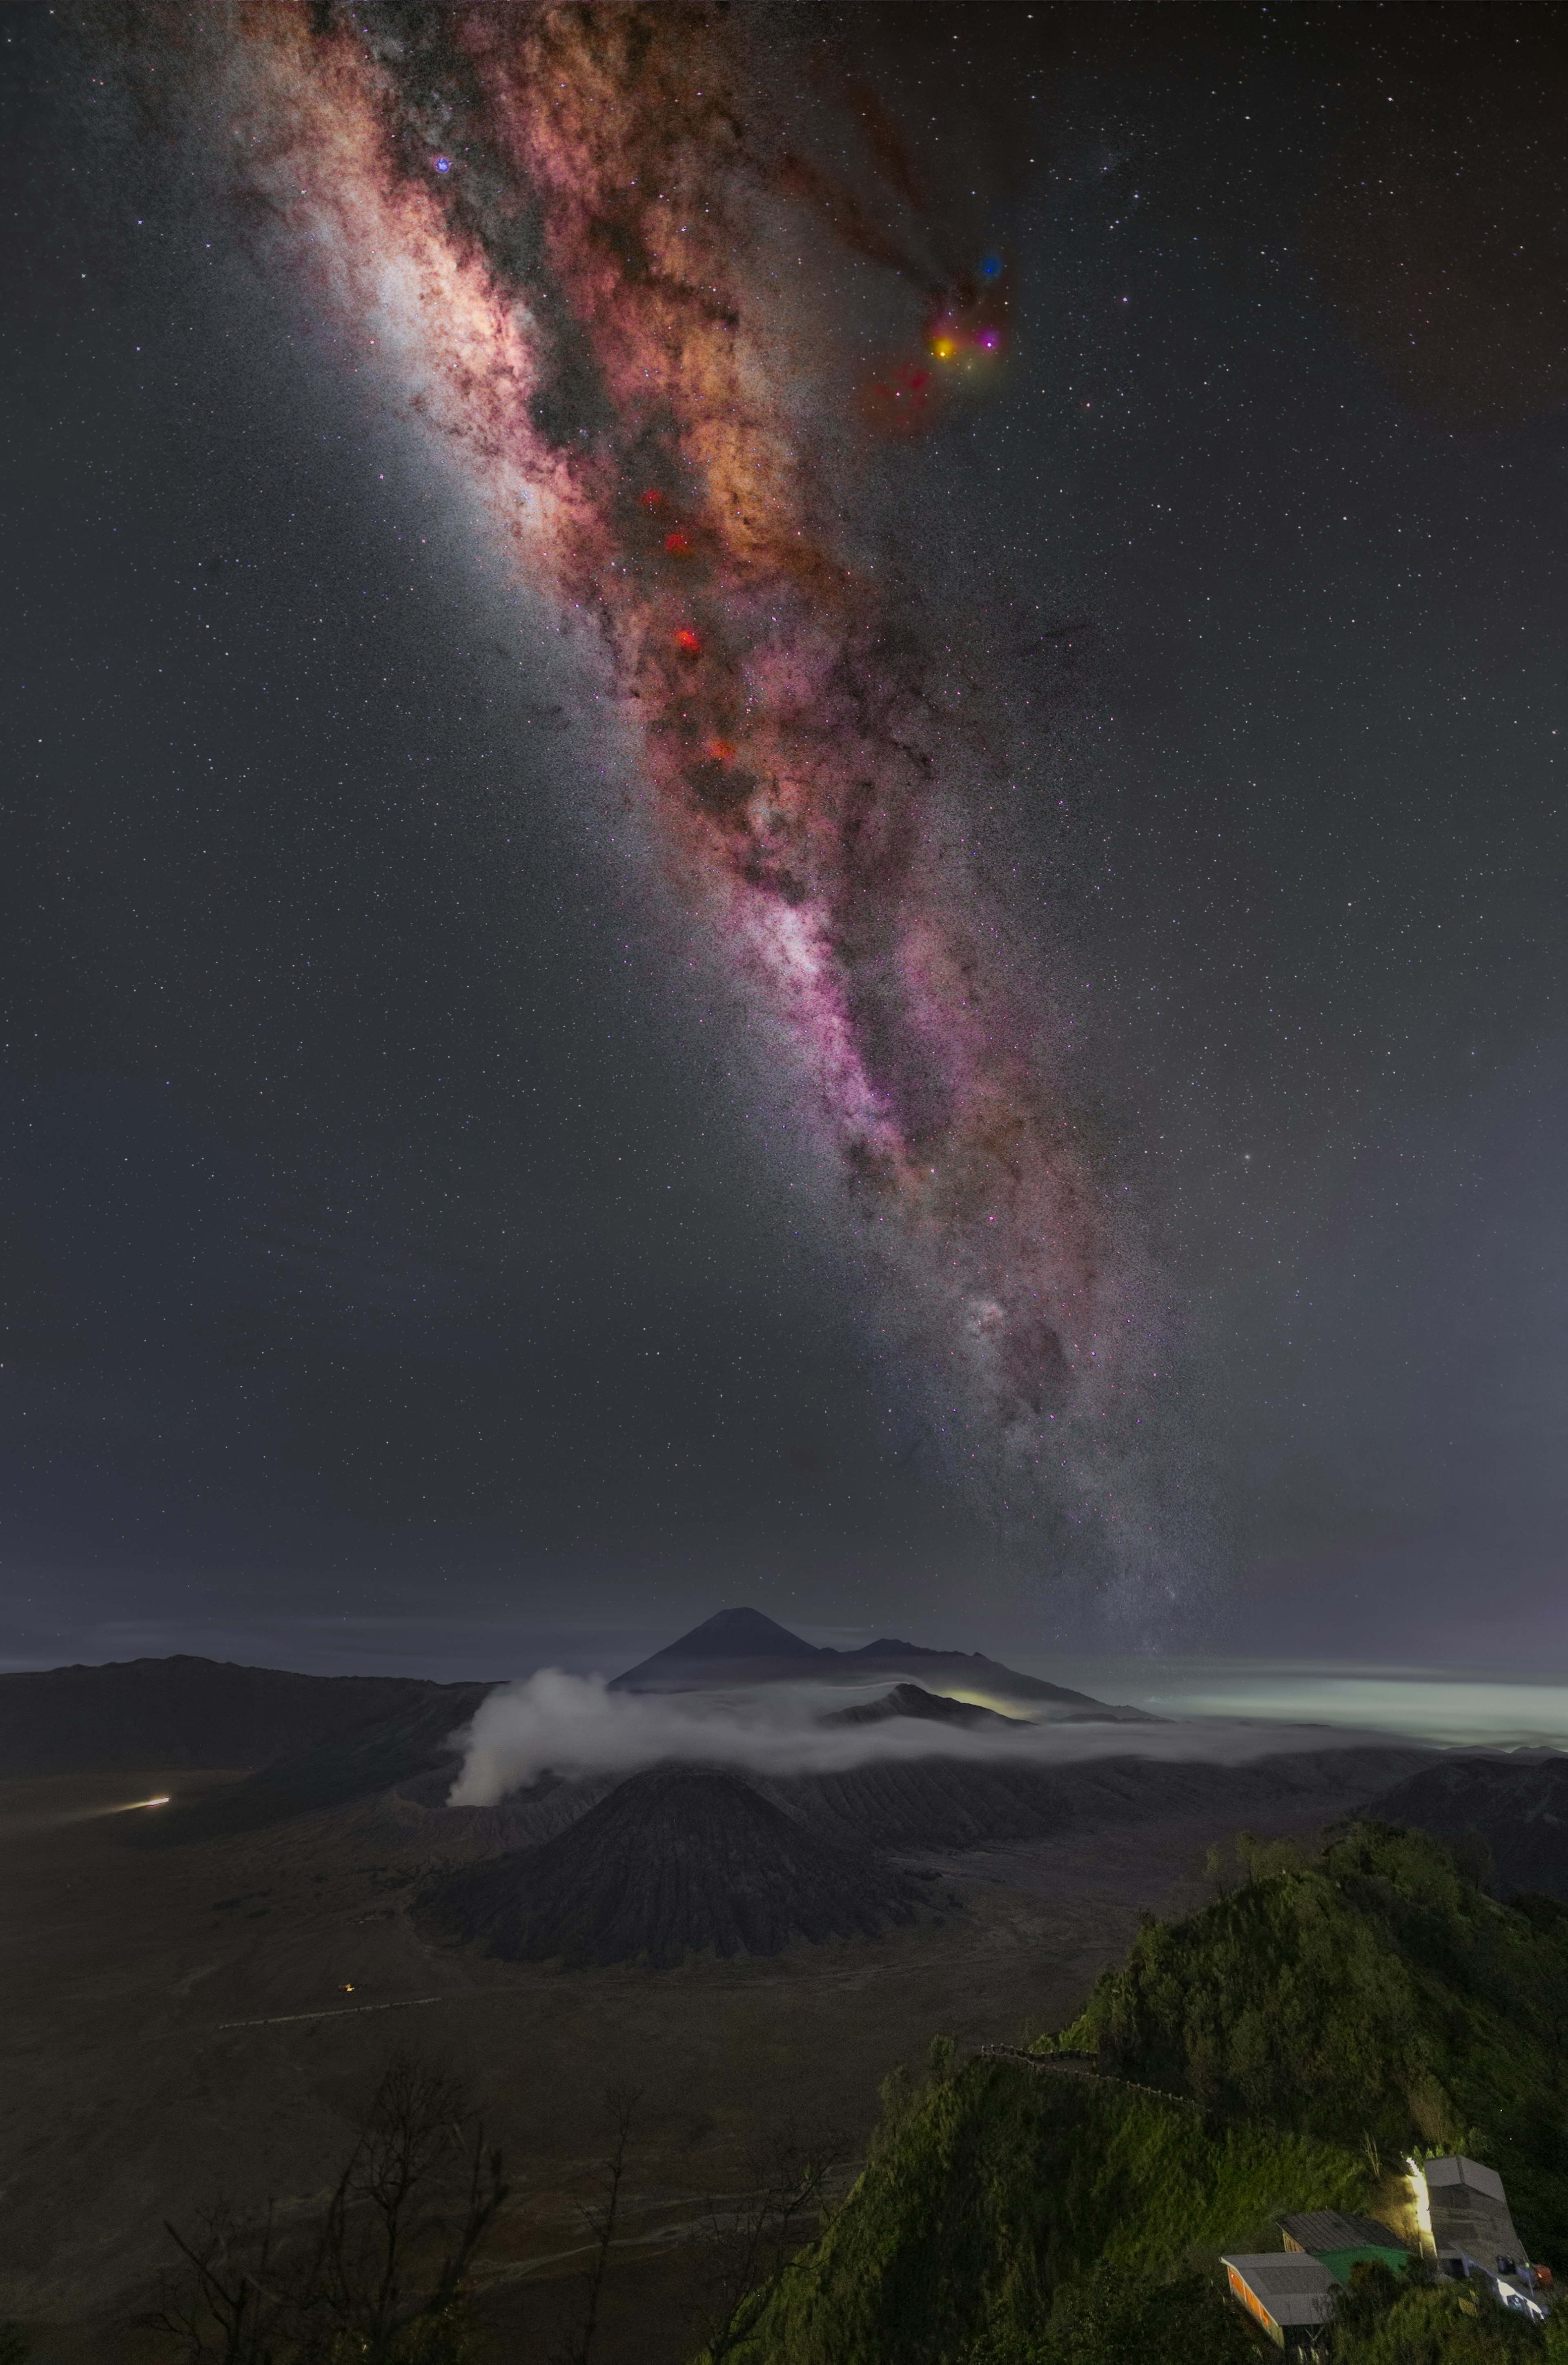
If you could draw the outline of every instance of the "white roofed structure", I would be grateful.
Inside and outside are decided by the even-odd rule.
[[[1411,2162],[1412,2180],[1424,2247],[1440,2261],[1464,2256],[1495,2274],[1503,2260],[1525,2262],[1527,2255],[1512,2221],[1502,2180],[1495,2170],[1461,2154]]]

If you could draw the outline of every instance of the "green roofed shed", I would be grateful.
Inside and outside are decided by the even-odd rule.
[[[1313,2253],[1339,2283],[1348,2286],[1352,2282],[1352,2270],[1359,2262],[1380,2261],[1395,2274],[1402,2273],[1408,2265],[1411,2254],[1403,2247],[1369,2244],[1362,2244],[1341,2249]]]

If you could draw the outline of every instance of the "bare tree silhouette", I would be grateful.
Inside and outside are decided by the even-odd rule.
[[[192,2360],[220,2359],[222,2365],[273,2365],[286,2351],[279,2348],[293,2296],[275,2288],[279,2267],[272,2204],[260,2219],[245,2218],[225,2195],[200,2212],[195,2229],[187,2235],[165,2221],[165,2230],[186,2263],[182,2272],[163,2279],[160,2307],[140,2321],[166,2332]]]
[[[750,2190],[741,2200],[709,2199],[701,2234],[708,2259],[703,2305],[704,2365],[719,2365],[742,2347],[754,2331],[770,2295],[789,2270],[795,2255],[817,2227],[833,2169],[849,2156],[848,2141],[836,2131],[790,2124],[778,2131],[764,2152],[749,2158]]]
[[[597,2208],[584,2213],[585,2220],[594,2236],[596,2247],[583,2326],[557,2351],[556,2365],[589,2365],[598,2334],[602,2291],[619,2217],[630,2138],[644,2090],[619,2080],[605,2089],[604,2111],[611,2135],[610,2151],[601,2166],[603,2197]]]
[[[467,2353],[465,2292],[469,2270],[508,2193],[500,2151],[487,2148],[461,2079],[401,2053],[390,2059],[320,2220],[280,2232],[274,2208],[247,2220],[224,2198],[201,2214],[193,2234],[165,2226],[185,2264],[164,2281],[159,2307],[141,2321],[167,2331],[193,2365],[460,2365]]]

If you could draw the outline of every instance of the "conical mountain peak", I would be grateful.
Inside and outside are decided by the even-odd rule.
[[[835,1661],[838,1654],[816,1649],[764,1614],[745,1606],[722,1610],[645,1661],[614,1679],[610,1688],[642,1690],[683,1690],[718,1684],[763,1682],[792,1675],[803,1676]]]
[[[738,1605],[720,1611],[649,1658],[612,1679],[610,1690],[668,1693],[753,1687],[776,1682],[806,1681],[859,1687],[884,1676],[903,1683],[917,1669],[924,1695],[958,1698],[973,1706],[1016,1705],[1028,1716],[1090,1721],[1147,1721],[1142,1710],[1109,1707],[1084,1695],[1018,1672],[980,1654],[941,1650],[885,1637],[850,1652],[812,1645],[755,1608]],[[946,1706],[927,1712],[944,1716]]]
[[[745,1606],[723,1608],[667,1647],[674,1654],[689,1655],[812,1657],[818,1655],[816,1649],[766,1615]]]

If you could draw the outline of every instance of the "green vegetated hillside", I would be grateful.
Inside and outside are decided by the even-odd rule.
[[[1256,2116],[1356,2148],[1369,2142],[1393,2165],[1413,2147],[1469,2150],[1503,2174],[1521,2236],[1546,2263],[1568,2266],[1568,1910],[1544,1902],[1506,1909],[1464,1880],[1441,1845],[1419,1833],[1358,1823],[1314,1866],[1289,1866],[1245,1882],[1186,1922],[1145,1924],[1123,1969],[1102,1977],[1082,2016],[1059,2041],[1094,2053],[1103,2070],[1187,2094],[1229,2116]]]
[[[1264,2235],[1270,2212],[1318,2204],[1361,2205],[1366,2165],[1338,2147],[1248,2126],[1211,2128],[1199,2113],[1103,2081],[980,2060],[927,2090],[883,2136],[879,2151],[815,2248],[783,2280],[746,2355],[797,2365],[872,2365],[969,2358],[984,2337],[988,2353],[1008,2355],[1049,2316],[1053,2301],[1104,2267],[1141,2267],[1150,2255],[1173,2268],[1191,2248],[1215,2251],[1243,2227]]]
[[[1312,1864],[1285,1850],[1254,1850],[1237,1886],[1183,1922],[1145,1922],[1124,1968],[1102,1978],[1079,2022],[1040,2047],[1092,2053],[1101,2075],[983,2058],[938,2074],[921,2094],[893,2088],[869,2166],[818,2241],[784,2275],[736,2356],[774,2365],[1059,2365],[1137,2355],[1148,2365],[1210,2365],[1257,2353],[1255,2335],[1219,2291],[1220,2250],[1279,2247],[1275,2215],[1309,2207],[1384,2208],[1406,2149],[1462,2146],[1504,2174],[1520,2232],[1537,2259],[1568,2265],[1568,2160],[1562,2038],[1568,2034],[1568,1911],[1499,1906],[1464,1881],[1440,1846],[1420,1834],[1358,1824]],[[1394,2285],[1358,2301],[1377,2320],[1335,2336],[1345,2359],[1502,2359],[1557,2352],[1559,2324],[1546,2336],[1450,2288],[1395,2298]]]

